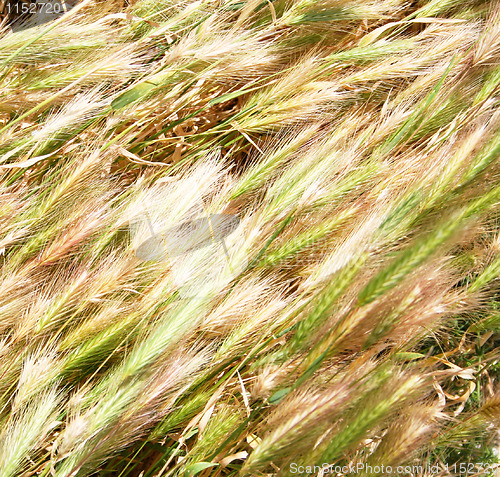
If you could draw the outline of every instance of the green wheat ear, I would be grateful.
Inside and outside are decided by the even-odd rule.
[[[417,466],[414,475],[458,475],[465,464],[471,473],[485,475],[498,464],[499,383],[500,166],[499,162],[500,6],[497,1],[469,2],[442,0],[361,2],[356,0],[127,0],[84,0],[50,21],[15,24],[14,2],[0,3],[0,351],[0,476],[125,477],[320,475],[324,464],[358,469],[361,476],[385,475],[379,466]]]

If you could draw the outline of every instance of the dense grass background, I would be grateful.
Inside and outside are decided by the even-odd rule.
[[[296,475],[296,466],[364,465],[359,475],[387,475],[379,466],[419,465],[425,468],[400,475],[443,475],[496,475],[493,464],[498,462],[500,309],[499,160],[500,4],[492,1],[321,0],[83,1],[56,18],[18,17],[4,1],[0,51],[0,476],[51,476]],[[136,249],[152,232],[164,233],[187,219],[222,213],[238,217],[239,225],[228,237],[224,254],[219,243],[174,258],[170,246],[167,260],[139,260]]]

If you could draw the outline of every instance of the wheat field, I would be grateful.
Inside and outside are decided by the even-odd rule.
[[[84,0],[80,2],[1,2],[0,64],[0,477],[105,477],[354,475],[359,476],[498,476],[500,412],[500,2],[485,0],[244,0]]]

